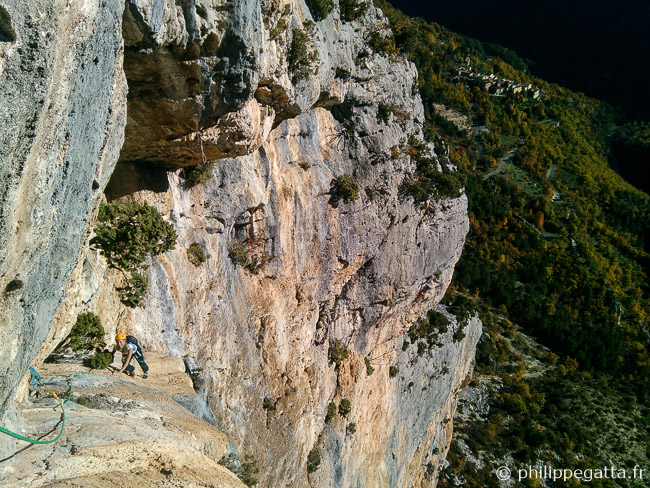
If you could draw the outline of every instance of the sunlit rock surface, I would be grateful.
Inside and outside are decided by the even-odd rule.
[[[403,337],[412,323],[443,298],[468,230],[466,197],[415,203],[401,186],[416,168],[409,155],[409,138],[422,139],[423,108],[414,88],[417,76],[414,66],[395,54],[376,52],[367,44],[371,36],[388,34],[381,12],[372,7],[355,22],[342,22],[337,11],[310,27],[311,13],[302,1],[189,2],[131,1],[111,25],[119,29],[105,39],[115,50],[108,93],[92,90],[111,111],[111,120],[128,113],[119,163],[105,192],[109,198],[134,198],[155,205],[180,234],[176,248],[150,261],[148,294],[139,309],[125,309],[114,288],[123,284],[121,274],[109,269],[97,251],[88,248],[85,232],[96,201],[92,178],[104,189],[122,139],[121,124],[85,115],[102,128],[91,133],[118,142],[107,157],[85,150],[83,162],[65,168],[89,186],[85,206],[79,197],[62,209],[75,233],[48,216],[46,224],[66,238],[65,269],[47,312],[39,316],[42,324],[28,354],[3,342],[2,357],[21,355],[11,380],[15,386],[45,338],[37,364],[65,337],[79,311],[92,310],[102,318],[109,340],[118,328],[137,335],[148,349],[175,356],[193,355],[202,369],[197,387],[205,397],[233,452],[254,458],[260,468],[260,486],[432,486],[436,478],[424,479],[426,464],[438,469],[448,448],[455,395],[469,373],[481,324],[471,320],[464,339],[454,344],[450,334],[443,346],[420,358],[412,349],[402,351]],[[309,78],[295,83],[287,60],[294,28],[305,29],[319,61]],[[216,159],[208,183],[188,189],[179,168],[204,162]],[[358,199],[346,199],[337,189],[336,178],[348,174],[359,186]],[[328,404],[351,400],[351,413],[324,423]],[[341,341],[350,352],[337,368],[327,357],[334,340]],[[197,241],[210,257],[198,267],[189,262],[186,249]],[[319,469],[308,475],[307,456],[315,448],[322,455]],[[248,262],[238,263],[230,256],[238,246],[248,252]],[[36,184],[15,174],[13,186]],[[56,173],[39,183],[56,188]],[[86,174],[95,166],[105,170],[99,177]],[[25,337],[18,325],[6,335]],[[9,246],[6,259],[20,260]],[[48,285],[51,268],[39,275]],[[124,76],[128,81],[128,101],[124,100]],[[381,117],[379,107],[390,107],[388,116]],[[21,294],[7,296],[19,306]],[[388,372],[391,366],[400,370],[393,378]],[[4,273],[7,284],[17,274]],[[366,359],[375,371],[369,376]]]

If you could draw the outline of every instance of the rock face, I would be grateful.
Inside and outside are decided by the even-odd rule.
[[[66,286],[79,255],[96,206],[112,172],[122,144],[125,119],[126,83],[122,68],[121,30],[122,6],[119,1],[92,2],[66,1],[1,2],[0,11],[0,172],[0,303],[0,423],[12,426],[10,401],[17,385],[47,336],[54,315],[66,294]],[[10,447],[8,438],[4,435],[0,440],[0,454]]]
[[[105,113],[129,113],[119,163],[106,192],[111,199],[127,195],[154,205],[174,224],[179,236],[177,248],[152,260],[148,275],[150,286],[143,305],[133,311],[121,305],[114,288],[123,278],[108,268],[98,252],[81,245],[84,235],[66,235],[69,253],[53,247],[57,257],[66,256],[66,271],[41,318],[43,326],[28,351],[34,351],[52,324],[39,358],[43,359],[68,332],[77,313],[90,308],[101,317],[109,336],[118,329],[136,334],[148,348],[176,356],[193,355],[202,369],[198,386],[235,453],[254,456],[260,468],[260,486],[431,486],[436,478],[425,478],[424,464],[436,471],[448,447],[456,392],[469,372],[481,324],[473,319],[463,340],[454,344],[450,332],[444,346],[423,357],[402,348],[405,331],[421,315],[438,303],[446,291],[468,230],[466,197],[417,203],[400,189],[415,167],[409,156],[409,138],[422,139],[423,108],[413,89],[417,74],[412,64],[379,48],[387,32],[381,12],[371,7],[354,22],[342,22],[336,10],[315,25],[304,2],[199,0],[188,2],[134,0],[126,3],[123,22],[124,70],[129,86],[128,102]],[[215,160],[208,183],[189,188],[177,168],[206,160]],[[75,215],[77,228],[84,228],[91,217],[95,194],[90,191],[84,208],[70,202],[64,212]],[[110,88],[101,98],[115,101],[121,78],[119,31]],[[197,267],[188,260],[188,247],[196,242],[210,257]],[[15,385],[35,353],[23,350],[12,377]],[[326,423],[327,405],[350,402],[350,408]],[[79,172],[76,165],[67,170],[91,186],[94,177],[102,189],[107,179]],[[99,158],[86,151],[93,164],[105,169],[117,160],[117,155]],[[320,468],[308,475],[307,458],[310,452],[320,452]],[[103,133],[119,142],[119,126],[105,122]],[[300,58],[295,41],[303,31],[307,40]],[[66,279],[67,301],[58,307]],[[85,252],[74,267],[80,246]]]

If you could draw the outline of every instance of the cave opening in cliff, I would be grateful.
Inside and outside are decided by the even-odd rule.
[[[105,189],[105,196],[109,202],[135,193],[140,191],[147,190],[156,193],[164,193],[169,189],[169,185],[167,177],[167,170],[147,164],[126,162],[118,162]]]

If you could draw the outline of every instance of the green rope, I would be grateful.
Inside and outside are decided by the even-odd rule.
[[[53,439],[47,441],[43,441],[26,437],[11,431],[1,426],[0,427],[0,431],[13,437],[21,440],[35,444],[49,444],[54,442],[59,439],[63,432],[65,425],[65,414],[64,405],[71,399],[72,389],[72,378],[77,375],[82,373],[77,372],[72,374],[68,379],[69,387],[69,391],[68,398],[64,401],[56,404],[61,407],[62,412],[61,417],[61,428],[57,436]]]
[[[65,423],[65,412],[62,402],[61,407],[62,411],[61,422],[61,428],[58,435],[54,439],[46,441],[43,441],[26,437],[11,431],[0,426],[0,432],[2,432],[18,439],[29,442],[35,444],[49,444],[54,442],[60,438],[64,429]]]

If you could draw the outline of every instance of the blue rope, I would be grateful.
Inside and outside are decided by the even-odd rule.
[[[29,368],[31,375],[30,383],[30,387],[31,389],[35,389],[41,381],[41,377],[38,373],[34,368],[30,366]]]

